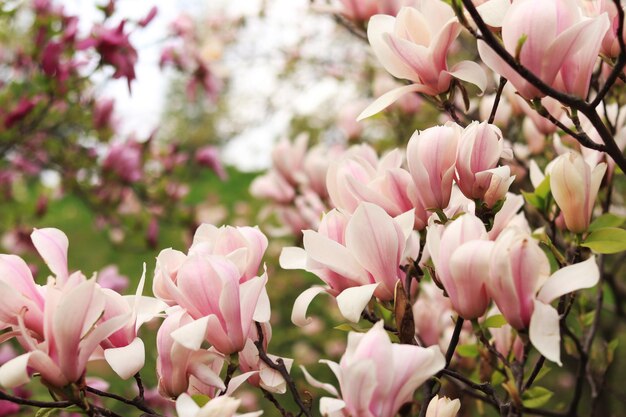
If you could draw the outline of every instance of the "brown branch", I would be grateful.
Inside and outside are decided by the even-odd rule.
[[[294,400],[300,409],[302,414],[308,417],[313,417],[310,409],[303,401],[294,382],[286,368],[282,358],[278,358],[275,363],[271,358],[270,359],[264,349],[263,343],[264,341],[264,336],[262,327],[259,322],[255,322],[258,335],[258,340],[254,342],[258,350],[260,359],[264,362],[271,368],[279,372],[285,381]]]
[[[0,400],[8,401],[16,404],[36,407],[43,408],[66,408],[71,406],[75,404],[70,401],[55,401],[49,402],[33,400],[26,399],[19,397],[13,396],[3,391],[0,391]]]
[[[499,82],[499,83],[494,100],[494,101],[490,115],[488,119],[488,123],[491,124],[494,122],[497,111],[500,101],[503,90],[507,82],[507,79],[501,76]]]
[[[138,397],[133,399],[128,399],[119,395],[102,391],[92,387],[86,386],[85,389],[86,391],[99,396],[109,398],[123,403],[134,407],[149,414],[157,414],[155,410],[145,405],[143,400]]]

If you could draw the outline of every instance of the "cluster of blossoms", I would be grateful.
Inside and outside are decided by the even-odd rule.
[[[567,415],[577,415],[584,380],[590,381],[595,405],[611,359],[602,371],[589,366],[596,352],[591,349],[602,317],[604,289],[599,280],[610,280],[607,255],[626,250],[625,216],[611,213],[612,203],[625,203],[612,195],[615,179],[624,175],[622,95],[617,84],[626,66],[621,3],[604,1],[578,3],[574,0],[501,0],[446,2],[436,0],[341,2],[343,17],[367,29],[367,38],[385,71],[410,83],[381,95],[361,113],[360,118],[372,116],[407,94],[416,95],[447,112],[450,118],[405,138],[406,146],[380,154],[368,143],[344,147],[309,146],[306,134],[279,143],[272,156],[274,167],[251,184],[252,195],[271,199],[281,221],[302,238],[302,247],[283,247],[279,262],[283,269],[309,271],[325,283],[305,290],[296,298],[291,319],[296,326],[308,326],[307,309],[318,293],[329,293],[352,329],[340,362],[322,360],[336,377],[339,386],[319,381],[301,367],[307,383],[330,394],[319,401],[319,411],[327,417],[392,417],[417,413],[417,389],[424,384],[419,414],[428,417],[455,417],[462,402],[436,395],[450,383],[494,407],[501,416],[554,415],[558,412],[539,409],[532,388],[546,360],[563,365],[561,345],[566,337],[573,341],[578,367],[575,393]],[[0,366],[0,386],[18,388],[37,374],[55,396],[96,416],[101,408],[85,400],[86,392],[97,392],[86,378],[87,362],[103,358],[122,379],[137,375],[145,361],[144,344],[137,334],[140,326],[158,316],[163,319],[156,337],[158,394],[173,403],[180,417],[233,416],[242,401],[232,396],[243,383],[259,388],[284,416],[290,415],[273,396],[289,391],[303,416],[312,417],[311,401],[302,398],[290,374],[294,361],[267,353],[272,334],[268,279],[263,260],[269,242],[259,228],[200,225],[187,252],[167,248],[158,255],[152,283],[153,297],[143,297],[143,275],[135,295],[125,297],[78,272],[69,273],[67,260],[68,238],[57,229],[34,230],[31,240],[52,273],[45,286],[36,285],[28,265],[16,255],[0,255],[0,342],[14,339],[24,352]],[[103,163],[104,171],[130,184],[143,178],[141,143],[113,146]],[[109,47],[128,48],[123,22],[113,33],[93,32],[93,46],[119,75],[131,79],[132,51],[124,55],[125,63]],[[493,77],[476,60],[461,60],[449,67],[447,60],[464,28],[477,39],[476,56],[495,73]],[[500,79],[495,93],[471,102],[468,89],[488,90],[491,77]],[[598,286],[594,311],[585,297],[574,300],[577,291]],[[142,394],[129,403],[153,416]],[[187,37],[190,20],[178,20],[173,28]],[[184,67],[183,57],[172,53],[163,60]],[[183,163],[173,151],[173,160],[163,157],[164,168]],[[204,68],[198,81],[211,91]],[[216,163],[211,152],[202,153],[207,165]],[[619,288],[614,285],[615,306],[621,309]],[[539,358],[524,376],[531,355]],[[111,112],[105,107],[99,120]]]
[[[11,208],[22,204],[23,199],[17,191],[21,187],[36,189],[40,195],[36,210],[31,216],[36,218],[46,215],[49,199],[75,193],[96,210],[99,223],[110,225],[113,234],[118,240],[126,223],[137,222],[145,229],[147,242],[154,247],[161,219],[195,216],[194,208],[182,204],[188,190],[187,180],[207,167],[224,179],[226,175],[215,146],[181,146],[172,142],[154,139],[156,132],[142,138],[121,133],[114,100],[97,95],[98,85],[87,74],[98,74],[103,81],[111,79],[125,79],[131,89],[139,54],[132,41],[132,34],[147,27],[157,15],[156,7],[150,8],[142,19],[115,19],[116,2],[112,1],[102,8],[102,18],[83,29],[85,22],[50,0],[23,3],[12,12],[0,15],[10,41],[3,41],[0,82],[2,89],[0,93],[0,176],[1,202]],[[28,235],[28,228],[8,222],[0,228],[3,234]],[[40,184],[41,177],[57,172],[59,187],[53,192]],[[197,70],[187,67],[176,67],[180,73],[196,76]],[[30,222],[22,214],[24,208],[16,208],[25,224]],[[173,34],[179,38],[191,36],[189,32]],[[33,23],[26,25],[14,23],[25,19]],[[10,14],[17,14],[20,18],[11,20]]]

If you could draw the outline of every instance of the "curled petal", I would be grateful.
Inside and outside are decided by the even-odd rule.
[[[531,342],[540,353],[548,359],[556,363],[561,367],[560,353],[559,315],[555,308],[538,300],[534,300],[534,310],[531,319],[529,329],[529,337]]]
[[[360,320],[361,314],[371,299],[379,284],[377,283],[361,286],[348,288],[341,292],[336,298],[341,314],[347,319],[355,323],[356,323]]]
[[[319,294],[327,291],[327,288],[318,286],[316,286],[306,290],[298,296],[294,303],[293,309],[292,311],[291,320],[296,326],[303,327],[311,323],[312,319],[306,317],[306,314],[308,307],[314,298]]]
[[[583,262],[567,266],[555,272],[546,282],[542,287],[538,294],[538,299],[544,303],[548,303],[565,294],[581,289],[593,287],[598,283],[600,275],[599,269],[594,256]]]
[[[107,362],[111,367],[122,379],[126,380],[143,368],[145,361],[145,349],[143,341],[139,338],[135,338],[129,345],[117,348],[112,348],[104,350],[104,356]]]

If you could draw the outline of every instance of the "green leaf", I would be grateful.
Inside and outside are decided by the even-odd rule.
[[[528,203],[534,207],[541,211],[543,211],[543,209],[544,201],[534,193],[522,191],[522,193],[527,203]]]
[[[538,185],[534,192],[539,198],[545,201],[548,197],[549,196],[551,191],[550,186],[550,175],[546,175],[542,182]]]
[[[41,408],[36,412],[35,417],[52,417],[56,415],[62,411],[66,412],[71,413],[85,414],[84,410],[83,410],[76,406],[71,406],[64,408]]]
[[[495,387],[501,385],[506,379],[504,375],[501,373],[496,371],[492,373],[491,380],[491,384]]]
[[[553,396],[553,392],[543,387],[534,387],[524,392],[523,397],[523,405],[530,408],[535,408],[540,407],[549,401],[552,396]]]
[[[467,344],[465,345],[459,345],[456,350],[456,352],[459,356],[467,358],[474,358],[478,356],[479,352],[478,347],[474,344]]]
[[[347,332],[354,331],[361,333],[366,333],[369,329],[362,328],[355,324],[348,323],[344,323],[334,327],[334,329]]]
[[[485,327],[492,328],[499,328],[508,323],[502,314],[498,314],[489,317],[485,320],[483,324]]]
[[[597,218],[591,223],[589,227],[589,231],[592,232],[603,228],[612,227],[620,227],[626,220],[626,218],[622,216],[618,216],[611,213],[607,213]]]
[[[201,407],[202,407],[208,403],[210,399],[211,398],[207,396],[202,394],[194,394],[196,395],[192,395],[192,399]]]
[[[626,230],[614,227],[607,227],[605,228],[597,229],[590,234],[581,245],[582,246],[590,248],[593,252],[601,254],[611,254],[626,251]]]

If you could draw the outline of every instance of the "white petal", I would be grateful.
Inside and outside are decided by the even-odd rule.
[[[298,296],[294,303],[291,318],[292,322],[299,327],[303,327],[309,324],[313,320],[306,317],[306,313],[309,305],[316,296],[321,293],[326,291],[326,288],[318,286],[310,288],[306,290]]]
[[[533,345],[543,356],[561,366],[560,355],[560,345],[559,316],[557,310],[553,307],[538,300],[534,300],[534,310],[531,319],[529,329],[529,334],[530,340]]]
[[[483,92],[484,92],[487,86],[487,77],[484,70],[476,62],[470,61],[462,61],[455,65],[449,72],[450,75],[460,80],[468,82],[475,85]]]
[[[24,384],[30,381],[30,378],[27,371],[27,365],[32,352],[30,352],[16,357],[10,360],[0,367],[0,385],[6,388],[13,388]]]
[[[206,331],[210,315],[206,316],[185,325],[172,332],[171,337],[177,342],[186,348],[194,351],[199,350],[205,338]]]
[[[340,411],[345,408],[346,405],[344,401],[336,398],[322,397],[320,400],[320,412],[323,417],[333,417],[344,416]]]
[[[270,300],[265,286],[263,286],[257,302],[255,312],[254,310],[253,320],[262,323],[270,321],[271,311]]]
[[[125,380],[136,374],[145,365],[145,349],[143,341],[139,338],[135,338],[129,345],[117,348],[112,348],[104,350],[104,358],[118,376]]]
[[[259,373],[258,371],[250,371],[236,376],[231,379],[227,388],[225,395],[230,395],[239,387],[245,382],[252,376]]]
[[[300,367],[308,384],[316,388],[322,389],[333,395],[336,397],[340,396],[337,390],[333,385],[328,383],[324,383],[311,376],[304,366],[300,365]]]
[[[405,238],[408,239],[412,232],[414,227],[415,217],[415,210],[410,210],[395,217],[394,216],[394,220],[399,224]]]
[[[301,248],[297,247],[286,247],[282,249],[280,256],[279,261],[281,268],[286,269],[306,269],[306,263],[307,255],[305,250]]]
[[[348,288],[341,292],[336,298],[340,312],[347,319],[355,323],[359,321],[362,312],[369,302],[379,284],[377,283],[356,287]]]
[[[361,112],[357,118],[357,121],[362,120],[378,113],[397,101],[403,95],[413,92],[425,92],[431,90],[427,87],[419,84],[413,84],[396,88],[382,95]]]
[[[580,289],[593,287],[598,283],[600,275],[599,269],[596,263],[595,256],[591,256],[590,258],[583,262],[567,266],[557,271],[547,280],[538,293],[538,299],[545,303],[549,303],[559,297],[563,295]]]
[[[200,408],[188,394],[184,393],[177,398],[176,403],[176,410],[178,417],[195,417]]]

